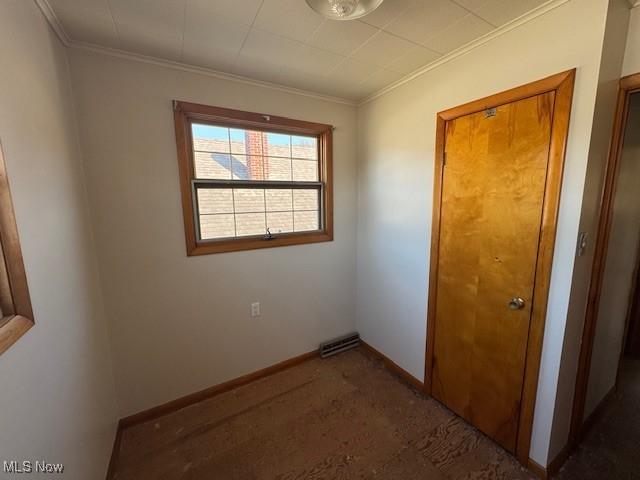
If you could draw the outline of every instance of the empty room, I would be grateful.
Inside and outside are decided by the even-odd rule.
[[[464,480],[479,479],[640,480],[640,19],[638,0],[0,0],[0,438],[0,479],[137,480]]]

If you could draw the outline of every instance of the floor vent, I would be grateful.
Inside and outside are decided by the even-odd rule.
[[[358,333],[354,332],[321,344],[319,350],[321,358],[325,358],[356,347],[360,344],[360,338]]]

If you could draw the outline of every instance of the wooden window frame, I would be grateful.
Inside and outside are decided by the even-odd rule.
[[[425,359],[425,392],[431,395],[434,344],[440,233],[440,220],[446,123],[459,117],[545,93],[555,91],[555,97],[548,165],[535,279],[532,310],[527,347],[527,352],[515,455],[519,462],[538,471],[540,467],[529,457],[545,325],[550,284],[565,156],[576,70],[572,69],[555,75],[438,113],[436,119],[436,132],[434,192],[427,316],[427,337]]]
[[[332,126],[288,118],[203,105],[180,101],[173,101],[178,163],[187,254],[189,256],[267,248],[332,241],[333,233]],[[319,181],[318,186],[322,191],[319,220],[321,229],[316,231],[275,234],[270,239],[263,235],[209,240],[198,240],[196,231],[195,180],[196,182],[191,123],[208,124],[218,126],[231,127],[291,135],[301,135],[314,136],[318,142]],[[252,184],[262,183],[265,188],[279,188],[278,182],[266,181],[256,181]],[[229,180],[229,185],[243,187],[243,181]]]
[[[3,316],[0,320],[0,354],[4,353],[11,346],[35,324],[20,245],[2,149],[0,144],[0,255],[0,304]]]

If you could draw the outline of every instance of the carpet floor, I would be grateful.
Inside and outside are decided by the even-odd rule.
[[[215,480],[388,479],[400,480],[481,479],[534,479],[512,457],[482,434],[433,400],[425,397],[394,376],[380,363],[359,350],[353,350],[325,360],[315,359],[160,418],[125,430],[116,462],[115,478],[119,480],[171,480],[176,479]]]
[[[619,387],[576,451],[567,461],[557,476],[556,480],[601,480],[605,479],[626,480],[640,480],[640,359],[631,359],[625,358],[620,373]]]

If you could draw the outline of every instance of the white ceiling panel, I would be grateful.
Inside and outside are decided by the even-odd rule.
[[[406,40],[383,31],[380,31],[354,52],[351,56],[357,60],[383,67],[393,62],[398,57],[413,48],[414,44]]]
[[[204,14],[205,11],[198,8],[189,8],[186,13],[185,25],[183,43],[184,41],[183,52],[188,52],[192,50],[199,50],[224,51],[236,55],[238,54],[250,30],[250,26],[231,22],[216,16],[208,16]]]
[[[184,22],[185,0],[108,0],[120,40],[123,49],[146,55],[160,56],[173,60],[180,60],[181,56]]]
[[[327,74],[327,79],[329,79],[331,83],[344,83],[350,85],[357,85],[363,82],[367,78],[380,69],[378,66],[361,62],[354,59],[348,58],[336,66],[332,71]]]
[[[184,47],[182,55],[181,62],[190,65],[212,69],[221,72],[233,73],[237,63],[238,55],[225,50],[220,50],[209,45],[200,45],[192,44]]]
[[[230,73],[268,82],[279,83],[283,83],[282,73],[282,66],[267,62],[258,58],[253,58],[240,55],[235,61],[233,67],[231,67]]]
[[[72,41],[100,45],[281,84],[329,95],[340,95],[352,99],[360,99],[492,31],[499,26],[537,7],[547,0],[386,0],[372,13],[356,21],[334,21],[325,19],[310,9],[304,0],[47,0]]]
[[[325,75],[332,70],[346,58],[330,52],[306,45],[303,45],[298,54],[290,58],[285,64],[286,67],[300,71],[312,75]]]
[[[323,22],[323,18],[310,9],[304,0],[264,0],[259,12],[253,25],[257,28],[263,30],[296,40],[301,41],[306,41]]]
[[[367,96],[402,78],[402,74],[385,69],[380,69],[366,79],[360,84]]]
[[[404,74],[408,74],[423,66],[428,64],[438,59],[441,55],[438,53],[421,46],[416,45],[388,65],[387,68],[396,72]]]
[[[194,19],[191,27],[185,30],[181,61],[185,63],[211,68],[221,71],[229,71],[234,64],[244,40],[249,31],[249,27],[234,25],[227,22],[208,22],[209,28],[200,28],[200,20]],[[190,23],[188,18],[186,24]]]
[[[340,55],[348,55],[378,32],[377,28],[358,21],[340,21],[326,20],[316,30],[307,43],[310,45],[327,50]]]
[[[86,42],[115,48],[119,48],[119,42],[113,19],[108,4],[107,0],[86,0],[82,2],[75,0],[50,0],[51,5],[59,19],[62,23],[68,36],[74,40],[81,40]]]
[[[423,0],[384,0],[382,4],[374,11],[359,20],[360,21],[379,28],[383,28],[399,16],[413,4],[419,1],[425,1]]]
[[[433,37],[423,43],[431,50],[444,54],[448,53],[492,31],[494,27],[487,22],[473,15],[467,15]]]
[[[217,19],[220,21],[230,21],[235,23],[251,26],[262,4],[262,0],[186,0],[187,4],[186,7],[187,15],[196,13],[203,16],[203,20],[210,19]]]
[[[298,55],[304,44],[290,39],[257,30],[251,30],[245,41],[240,53],[241,56],[275,65],[282,66]]]
[[[298,69],[285,67],[281,70],[280,75],[281,78],[279,83],[296,88],[303,89],[310,89],[316,91],[324,88],[326,84],[326,80],[323,76],[304,72]]]
[[[511,0],[507,1],[503,0],[456,0],[458,3],[485,20],[495,26],[500,26],[532,10],[546,2],[548,0]]]
[[[427,1],[423,0],[415,3],[384,29],[390,32],[425,46],[425,41],[434,36],[468,14],[466,10],[453,2],[449,0],[431,0]]]

